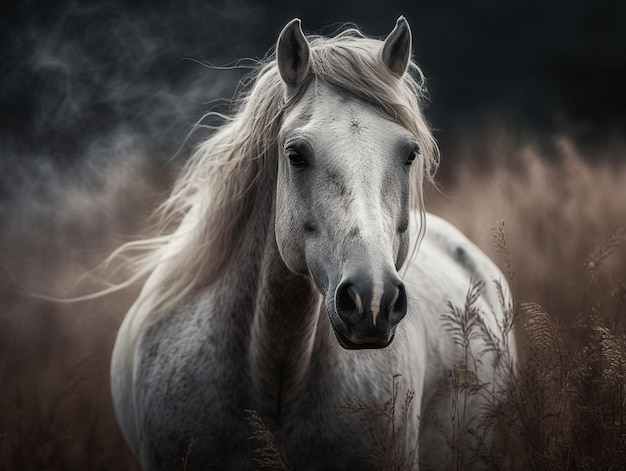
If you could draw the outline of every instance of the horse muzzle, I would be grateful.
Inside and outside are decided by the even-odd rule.
[[[383,348],[389,345],[393,339],[397,324],[405,317],[407,310],[407,298],[404,285],[396,274],[390,274],[377,279],[368,274],[359,273],[344,277],[335,289],[333,295],[327,295],[327,307],[332,326],[338,341],[343,348],[350,349],[366,349]]]

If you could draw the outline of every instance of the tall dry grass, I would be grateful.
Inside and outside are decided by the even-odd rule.
[[[158,170],[144,164],[138,164],[110,174],[105,184],[96,189],[87,187],[81,182],[65,187],[66,198],[60,201],[11,201],[12,208],[4,207],[0,237],[0,470],[61,469],[65,470],[108,469],[139,469],[117,427],[110,399],[108,373],[111,349],[119,323],[138,291],[131,289],[103,298],[77,303],[63,303],[42,299],[34,294],[67,297],[98,291],[107,285],[95,269],[112,250],[145,229],[149,214],[163,197],[167,181]]]
[[[525,143],[518,147],[504,139],[496,140],[497,145],[485,148],[475,161],[462,160],[440,192],[431,191],[428,199],[431,209],[454,222],[494,258],[508,275],[515,300],[513,316],[516,320],[520,359],[488,424],[501,440],[484,454],[491,469],[580,469],[591,470],[626,469],[626,246],[626,148],[613,149],[613,155],[584,155],[566,139],[556,139],[551,159],[545,159],[538,147]],[[448,469],[462,469],[457,465]]]
[[[496,445],[481,448],[481,462],[491,469],[626,469],[626,253],[619,227],[626,228],[626,145],[616,150],[618,156],[586,155],[565,139],[557,140],[557,153],[546,160],[540,147],[502,135],[490,135],[483,141],[496,144],[473,149],[448,165],[444,155],[444,179],[439,190],[427,192],[427,207],[455,223],[511,274],[521,358],[508,387],[493,407],[486,426],[497,429]],[[113,185],[78,192],[68,205],[59,206],[24,223],[15,224],[0,235],[0,430],[0,469],[138,469],[115,424],[108,390],[108,362],[116,329],[135,293],[132,289],[102,299],[69,305],[28,297],[23,288],[45,293],[76,294],[69,288],[119,244],[143,232],[145,218],[164,195],[163,170],[140,167],[127,176],[117,175]],[[286,470],[290,456],[283,456],[259,417],[250,412],[251,433],[266,446],[256,458],[270,457]],[[476,386],[462,369],[450,374],[457,387],[457,405],[465,394],[476,394]],[[397,443],[378,453],[382,468],[403,468],[395,461]],[[443,469],[469,469],[471,464],[453,450]],[[457,408],[452,415],[459,423],[451,443],[458,443],[468,431]],[[366,405],[347,405],[341,413],[368,413]],[[470,301],[447,314],[469,317]],[[396,406],[392,397],[389,405],[371,405],[377,414]],[[101,286],[89,280],[78,289],[87,292]],[[410,399],[399,398],[398,408],[410,407]]]
[[[567,138],[556,138],[548,159],[539,146],[507,135],[500,131],[483,142],[489,143],[474,149],[475,155],[461,155],[451,168],[443,170],[451,176],[441,186],[441,192],[430,189],[426,204],[430,210],[447,218],[459,227],[497,262],[502,262],[492,243],[489,227],[503,220],[512,258],[518,268],[512,284],[516,298],[538,302],[558,319],[569,319],[582,308],[582,295],[588,286],[588,272],[583,265],[593,250],[618,229],[626,229],[626,142],[622,147],[581,153]],[[624,251],[606,260],[600,285],[608,289],[610,272],[623,275]]]

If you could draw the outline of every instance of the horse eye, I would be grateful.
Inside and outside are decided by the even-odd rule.
[[[287,148],[286,153],[287,157],[292,165],[297,168],[301,168],[306,167],[308,163],[301,153],[300,153],[293,148]]]
[[[411,152],[407,159],[406,164],[410,166],[416,159],[420,152],[420,151],[419,147],[416,146]]]

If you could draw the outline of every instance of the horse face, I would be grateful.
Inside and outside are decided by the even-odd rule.
[[[311,276],[326,299],[327,310],[340,343],[347,348],[383,347],[389,344],[397,324],[406,313],[406,293],[396,270],[404,263],[408,249],[409,194],[411,163],[416,155],[417,147],[412,135],[401,126],[383,116],[363,103],[342,95],[328,85],[312,84],[298,103],[286,116],[280,139],[276,217],[276,238],[283,261],[294,272]]]
[[[364,102],[346,95],[329,85],[312,81],[297,103],[285,113],[280,134],[275,227],[278,249],[285,264],[292,271],[312,278],[323,295],[330,320],[339,343],[347,349],[386,347],[393,338],[396,326],[407,312],[407,299],[404,286],[397,271],[405,260],[408,250],[409,200],[411,164],[419,152],[413,134]],[[305,74],[308,67],[308,51],[305,39],[296,23],[297,30],[281,34],[277,50],[279,66],[288,93]],[[394,64],[399,73],[407,66]],[[283,44],[291,35],[289,49]],[[300,70],[283,70],[294,67]]]

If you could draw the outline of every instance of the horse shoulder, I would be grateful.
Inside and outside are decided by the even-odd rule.
[[[453,309],[464,310],[468,292],[476,282],[481,282],[480,294],[473,305],[486,326],[497,337],[505,316],[505,312],[511,301],[505,277],[489,257],[449,222],[435,215],[427,214],[425,232],[417,255],[410,260],[404,279],[409,295],[409,322],[417,323],[426,333],[423,337],[426,343],[426,366],[420,437],[420,461],[429,468],[439,467],[448,458],[450,448],[441,431],[451,435],[450,409],[455,394],[451,379],[451,375],[455,368],[466,359],[464,348],[455,341]],[[493,361],[488,361],[486,356],[492,355],[482,335],[473,335],[470,348],[472,354],[479,358],[476,374],[481,382],[491,382],[496,372]],[[477,394],[467,399],[464,416],[468,421],[480,416],[489,400],[488,395]],[[467,444],[468,452],[477,444],[470,440]],[[514,350],[512,335],[507,346]],[[513,350],[510,358],[516,358]]]
[[[412,322],[421,322],[421,328],[433,335],[426,335],[430,357],[430,368],[446,370],[456,362],[456,350],[451,333],[447,329],[445,316],[450,314],[452,307],[462,309],[465,305],[467,294],[473,283],[481,282],[481,291],[474,304],[485,323],[496,334],[505,316],[505,309],[512,305],[507,280],[494,262],[479,248],[449,222],[428,212],[425,219],[426,227],[417,255],[410,260],[404,279],[409,295]]]
[[[190,385],[194,378],[210,375],[211,371],[204,371],[201,358],[210,359],[213,352],[208,351],[215,343],[203,341],[202,334],[212,335],[208,327],[214,311],[210,291],[187,300],[162,315],[157,315],[149,297],[145,297],[152,287],[150,278],[140,295],[125,317],[118,332],[111,360],[111,384],[114,407],[122,432],[136,455],[143,455],[141,448],[144,444],[148,426],[159,430],[161,422],[177,418],[165,405],[177,398],[187,404],[191,401],[204,402],[204,398],[194,396],[204,389],[200,383],[198,389]],[[152,423],[146,424],[145,417],[151,417]],[[163,408],[158,411],[154,408]]]
[[[475,244],[451,223],[440,217],[427,212],[426,221],[426,228],[423,245],[437,257],[439,264],[444,259],[450,271],[455,272],[456,279],[465,280],[465,286],[462,285],[464,297],[472,282],[482,282],[481,296],[478,301],[484,305],[480,306],[494,313],[496,317],[500,318],[502,314],[502,301],[507,305],[510,301],[510,290],[505,276],[493,261]],[[501,287],[503,300],[498,295],[497,285]]]
[[[149,303],[145,302],[146,295],[155,281],[154,274],[146,282],[139,296],[126,314],[118,330],[112,353],[110,374],[111,378],[111,391],[114,410],[123,435],[134,453],[138,456],[140,438],[134,394],[134,386],[138,360],[138,351],[141,340],[141,330],[152,310]]]

